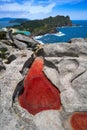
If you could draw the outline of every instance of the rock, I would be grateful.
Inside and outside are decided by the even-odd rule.
[[[6,36],[7,40],[10,40],[12,43],[14,41],[12,33],[12,30],[11,29],[7,31]]]
[[[1,42],[0,43],[0,51],[6,52],[7,50],[8,52],[8,46]]]
[[[36,115],[35,114],[34,121],[36,125],[37,130],[64,130],[63,125],[62,127],[61,115],[59,111],[49,110],[48,111],[44,111],[39,113]]]
[[[14,43],[15,45],[18,49],[23,50],[27,48],[27,45],[23,42],[19,41],[15,39],[14,38]]]
[[[27,44],[30,48],[31,47],[33,43],[34,46],[34,44],[38,44],[38,42],[37,42],[33,39],[27,36],[21,34],[17,34],[15,37],[16,39],[22,42],[27,43]]]
[[[27,130],[27,126],[29,130],[29,122],[28,125],[24,122],[21,118],[17,116],[13,108],[11,107],[12,103],[12,95],[16,85],[17,85],[17,84],[22,78],[22,77],[19,71],[22,69],[23,65],[27,59],[31,56],[32,52],[28,50],[24,50],[22,51],[18,50],[15,52],[13,53],[17,53],[18,56],[16,60],[15,60],[9,64],[5,64],[6,68],[6,71],[2,73],[0,73],[0,87],[1,91],[0,102],[0,112],[1,110],[0,117],[0,129],[5,130],[5,129],[10,130],[19,130],[23,129]],[[23,57],[22,54],[25,53],[27,54],[26,57]],[[21,114],[22,116],[22,113]]]
[[[79,42],[83,43],[86,41],[82,38],[73,38],[68,42],[70,43],[74,43],[78,42],[81,43]]]
[[[49,44],[45,46],[43,47],[45,48],[43,48],[38,51],[37,56],[43,55],[45,57],[61,57],[65,56],[74,57],[79,57],[79,55],[82,56],[87,56],[87,50],[86,52],[87,48],[87,43],[85,42],[77,42],[75,43],[71,43],[73,44],[67,43]]]
[[[13,53],[12,55],[8,55],[10,56],[6,59],[8,60],[7,63],[9,64],[10,63],[17,58]]]
[[[6,69],[1,59],[0,60],[0,71],[3,70],[5,70]]]
[[[21,107],[17,99],[16,100],[13,106],[13,108],[9,108],[11,107],[12,99],[12,95],[15,88],[21,79],[22,80],[27,73],[24,71],[30,72],[30,69],[28,69],[28,67],[30,68],[31,64],[33,61],[31,59],[32,51],[26,50],[28,49],[21,50],[17,49],[11,53],[11,55],[13,54],[18,57],[9,64],[5,64],[6,68],[5,72],[0,73],[0,87],[1,93],[0,98],[1,98],[0,102],[1,106],[0,111],[0,116],[1,120],[0,125],[1,129],[14,130],[23,130],[21,129],[28,130],[54,130],[69,130],[81,128],[82,129],[87,129],[87,121],[86,123],[87,115],[87,63],[87,42],[82,40],[81,42],[76,42],[71,44],[69,43],[63,43],[44,45],[37,53],[36,51],[37,56],[42,56],[44,59],[44,63],[43,74],[52,84],[60,93],[60,97],[61,109],[57,110],[45,110],[41,111],[34,115],[31,114],[27,111]],[[74,115],[78,112],[75,111],[78,111],[79,115],[84,112],[84,116],[77,116],[76,120],[73,115]],[[35,93],[36,95],[37,86],[42,83],[38,80],[37,84],[35,87]],[[77,126],[75,128],[72,124],[72,120],[77,123],[73,123]],[[38,66],[35,66],[35,68],[39,68],[39,64]],[[79,120],[80,124],[75,121]],[[33,93],[33,98],[35,101],[34,95]],[[20,73],[21,70],[22,76]],[[32,76],[31,74],[30,79]],[[43,88],[42,91],[44,90]]]
[[[11,41],[9,40],[1,40],[1,43],[3,43],[7,45],[12,46],[13,45]]]
[[[60,57],[65,56],[78,57],[79,53],[79,50],[76,44],[71,44],[71,45],[68,43],[61,43],[59,44],[51,44],[44,46],[44,48],[38,51],[37,56],[42,55],[46,57]]]

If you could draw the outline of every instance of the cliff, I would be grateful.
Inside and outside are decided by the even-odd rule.
[[[55,33],[57,31],[56,28],[56,27],[67,26],[72,26],[72,23],[69,17],[69,16],[64,17],[66,16],[61,16],[57,15],[59,16],[46,18],[42,20],[31,20],[21,24],[20,26],[13,26],[16,28],[24,30],[24,29],[30,31],[32,35],[40,35],[48,33]]]

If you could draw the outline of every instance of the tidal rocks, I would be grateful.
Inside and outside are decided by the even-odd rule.
[[[39,112],[45,110],[49,110],[51,109],[56,110],[60,109],[61,105],[60,99],[60,95],[58,89],[57,89],[49,82],[45,76],[42,71],[44,63],[44,60],[41,58],[36,58],[29,71],[25,78],[24,83],[24,90],[23,94],[20,95],[19,98],[20,105],[34,115]]]

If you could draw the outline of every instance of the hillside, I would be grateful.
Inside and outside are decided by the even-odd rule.
[[[3,18],[0,18],[0,28],[14,26],[15,25],[19,25],[27,21],[27,19],[21,18],[14,18],[7,17]]]
[[[47,18],[40,20],[33,20],[22,23],[20,26],[14,26],[15,28],[23,30],[27,30],[31,32],[31,34],[36,35],[40,35],[48,33],[52,33],[56,32],[56,27],[67,26],[72,26],[72,23],[69,17],[69,16],[64,17],[66,16],[59,16],[59,15],[55,17],[51,17],[51,16]]]
[[[28,19],[20,18],[15,18],[17,19],[12,19],[8,22],[13,23],[20,23],[21,24],[28,21]]]

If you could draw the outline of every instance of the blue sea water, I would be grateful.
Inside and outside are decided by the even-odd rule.
[[[9,21],[0,21],[0,29],[4,28],[4,27],[16,25],[21,25],[18,23],[9,23]]]
[[[38,40],[42,42],[43,43],[47,44],[48,43],[52,43],[65,42],[69,42],[71,38],[86,38],[87,36],[87,20],[74,20],[72,21],[73,25],[72,27],[61,27],[56,29],[60,32],[57,34],[47,34],[42,36],[36,37],[36,40]],[[79,26],[76,26],[77,25]]]

